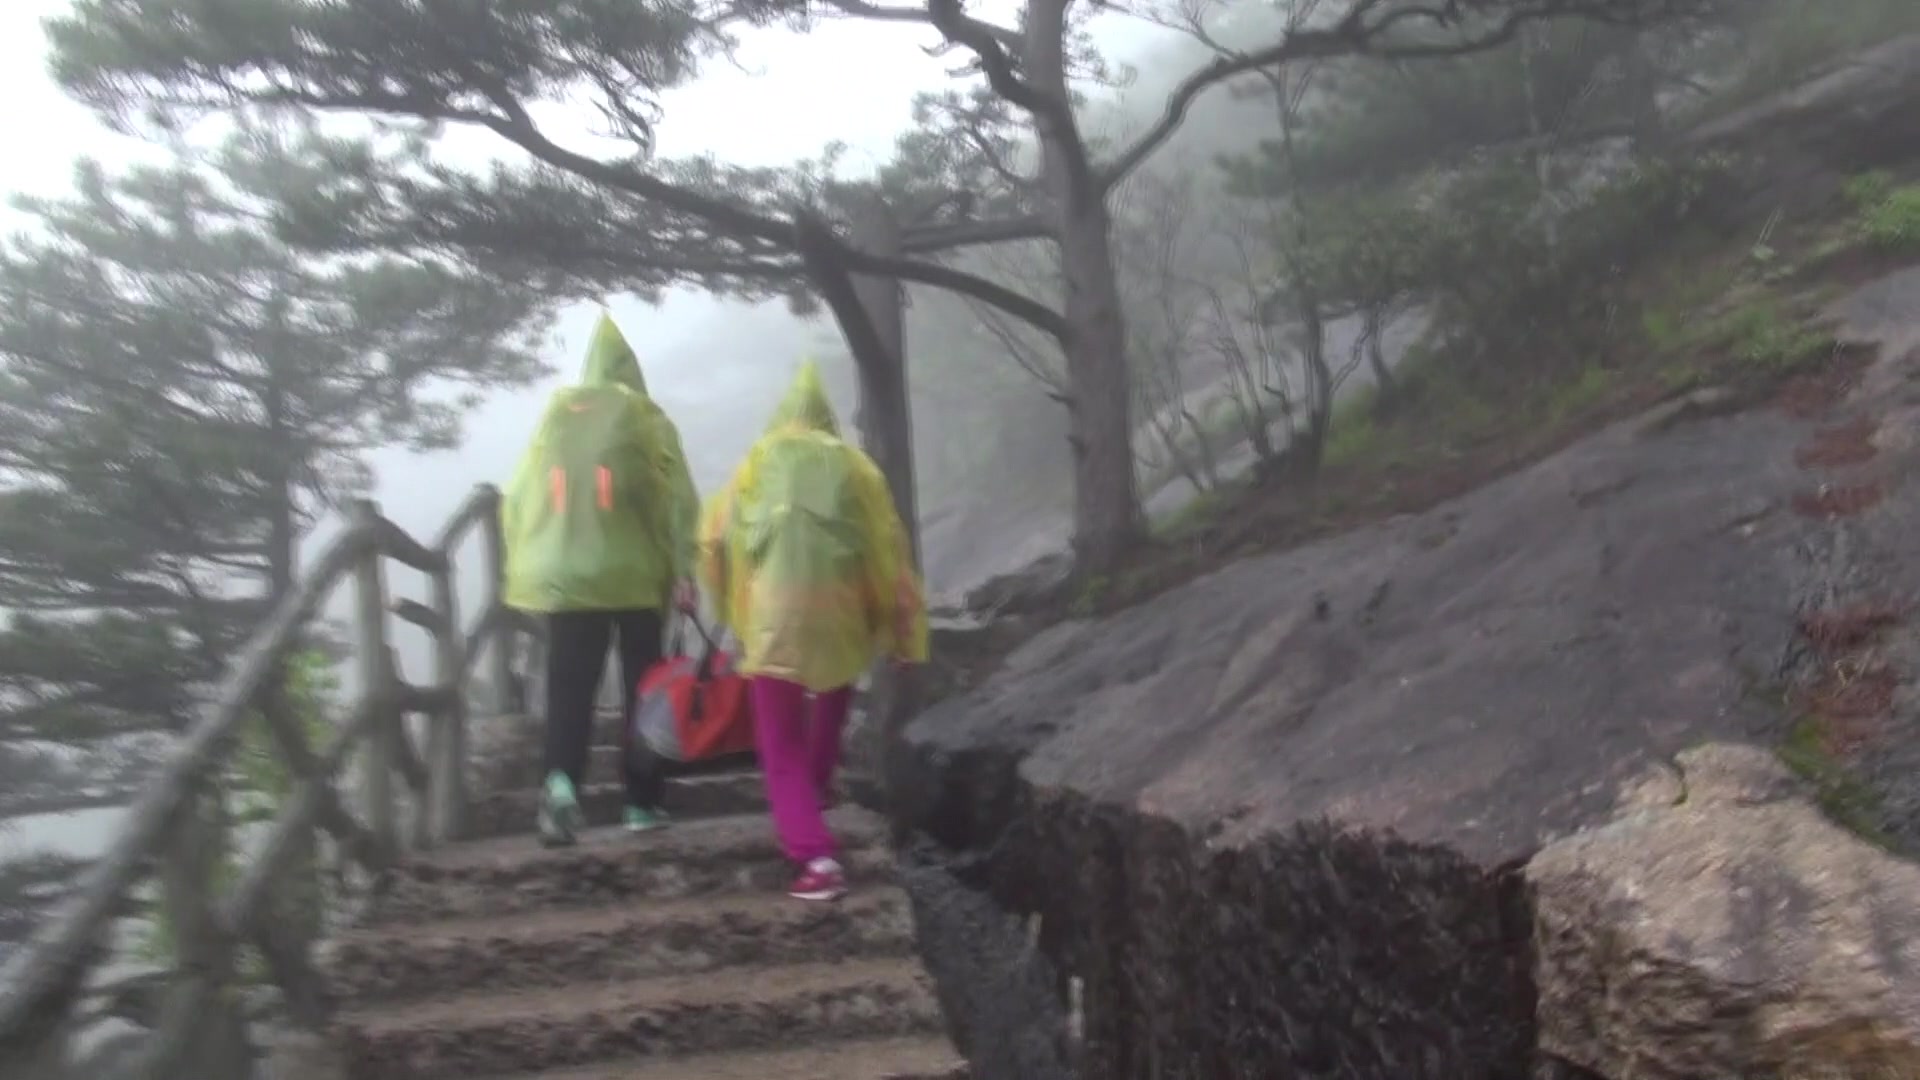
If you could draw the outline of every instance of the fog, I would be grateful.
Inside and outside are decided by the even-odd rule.
[[[383,513],[416,537],[431,538],[478,483],[504,484],[552,389],[574,378],[601,307],[612,314],[638,353],[651,391],[677,424],[701,492],[717,488],[756,434],[803,356],[828,360],[828,382],[850,423],[852,383],[836,328],[826,319],[800,320],[779,304],[748,305],[677,289],[653,304],[615,295],[561,309],[545,357],[553,372],[541,383],[487,397],[467,415],[459,449],[423,455],[392,447],[367,455]],[[923,482],[936,457],[939,483],[922,485],[921,510],[929,585],[945,597],[1066,546],[1071,495],[1063,411],[964,315],[954,318],[954,302],[914,289],[909,295],[908,361]],[[952,85],[951,60],[928,55],[938,36],[927,27],[842,21],[801,37],[779,28],[747,36],[733,66],[719,65],[696,85],[666,96],[657,149],[664,158],[706,154],[745,165],[774,166],[817,155],[829,142],[843,144],[842,174],[857,175],[887,162],[917,92]],[[153,742],[135,736],[70,748],[43,743],[0,744],[0,840],[0,865],[37,855],[89,859],[122,814],[117,804],[160,755]],[[70,0],[11,0],[0,6],[0,87],[11,105],[0,133],[9,149],[0,182],[10,193],[57,197],[69,190],[74,160],[89,156],[111,168],[171,160],[169,148],[111,131],[87,109],[67,99],[46,73],[41,20],[66,8]],[[1119,15],[1095,22],[1093,35],[1110,62],[1140,69],[1130,85],[1096,93],[1088,130],[1112,138],[1159,110],[1170,82],[1190,67],[1191,48],[1164,29]],[[1249,106],[1220,93],[1205,101],[1163,155],[1166,170],[1204,163],[1218,150],[1246,145]],[[492,134],[455,128],[435,146],[442,161],[475,171],[522,153]],[[590,153],[596,150],[591,111],[546,108],[537,119],[559,142]],[[483,585],[476,535],[455,555],[462,614],[473,619]],[[430,682],[426,635],[394,620],[391,625],[405,677]],[[1194,493],[1178,479],[1144,492],[1150,513],[1167,513]],[[426,582],[392,565],[388,586],[398,596],[426,600]],[[226,123],[213,118],[185,133],[189,146],[212,146]],[[324,517],[302,544],[309,557],[337,531],[338,520]],[[1329,327],[1329,349],[1344,354],[1357,328],[1346,321]],[[362,131],[363,118],[340,116],[327,121],[335,131]],[[1253,457],[1229,450],[1223,474],[1249,466]],[[339,589],[327,615],[344,620],[348,589]],[[30,224],[9,206],[0,212],[9,230]],[[981,467],[977,447],[992,442],[992,467]],[[1011,16],[1011,4],[991,4],[982,15]],[[348,670],[343,693],[356,690]]]
[[[909,119],[912,95],[950,83],[949,61],[933,58],[921,47],[938,40],[930,28],[842,21],[801,37],[778,27],[747,35],[733,65],[718,64],[697,84],[667,95],[658,137],[662,157],[710,154],[746,165],[779,165],[818,154],[829,141],[845,143],[844,171],[855,174],[882,165]],[[650,389],[676,421],[703,493],[719,483],[755,434],[800,358],[823,340],[838,338],[828,322],[795,320],[780,304],[747,305],[676,289],[655,306],[617,295],[603,300],[642,358]],[[46,73],[42,20],[66,10],[69,0],[11,0],[0,7],[0,92],[11,105],[4,122],[7,168],[0,181],[11,194],[59,196],[69,189],[72,163],[83,155],[113,166],[168,160],[166,148],[110,130],[90,110],[68,99]],[[383,512],[415,536],[432,535],[477,483],[502,483],[526,441],[548,392],[574,376],[600,306],[582,303],[561,310],[548,358],[555,371],[545,383],[491,396],[468,416],[460,449],[426,455],[388,448],[369,455]],[[443,159],[472,169],[521,154],[490,133],[453,129],[439,148]],[[1165,31],[1118,18],[1098,29],[1103,48],[1124,62]],[[540,120],[566,143],[590,150],[596,142],[591,116],[549,109]],[[461,569],[461,592],[474,598],[480,583],[477,562],[469,555]],[[207,145],[220,133],[217,119],[189,133],[193,144]],[[324,543],[336,525],[324,519],[305,543],[309,552]],[[419,642],[400,642],[410,669],[421,660]],[[21,228],[23,219],[9,207],[5,213],[8,228]],[[400,573],[393,584],[403,594],[417,588]],[[360,122],[340,117],[343,129]]]

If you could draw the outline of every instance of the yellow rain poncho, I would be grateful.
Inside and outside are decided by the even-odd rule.
[[[666,606],[674,582],[691,576],[694,555],[693,528],[699,505],[676,428],[648,394],[635,354],[611,319],[603,315],[592,338],[580,383],[554,393],[503,496],[501,515],[505,544],[505,603],[527,612],[657,609]]]
[[[923,597],[899,517],[879,469],[866,454],[843,441],[815,366],[805,363],[765,433],[748,452],[729,484],[708,503],[700,528],[700,573],[707,591],[719,599],[723,619],[741,641],[741,671],[786,679],[820,692],[851,684],[880,655],[923,663],[928,645]]]

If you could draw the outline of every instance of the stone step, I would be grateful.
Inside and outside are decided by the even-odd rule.
[[[536,744],[515,755],[511,761],[494,761],[476,781],[476,790],[498,790],[536,787],[544,778],[545,770],[541,748]],[[621,776],[623,768],[621,748],[613,741],[595,743],[590,749],[585,778],[589,785],[614,780]],[[757,772],[756,760],[750,755],[738,755],[709,762],[670,765],[669,770],[679,774],[698,776],[718,772]]]
[[[494,791],[536,786],[544,777],[544,725],[540,716],[525,714],[486,714],[472,717],[469,738],[471,755],[469,781],[473,791]],[[592,749],[585,777],[590,783],[615,779],[620,775],[621,723],[617,713],[605,712],[597,714],[590,739]],[[688,765],[672,766],[676,771],[698,773],[755,768],[753,755],[747,754]]]
[[[721,971],[660,978],[641,983],[586,985],[445,999],[415,1006],[346,1013],[337,1022],[349,1074],[359,1080],[432,1080],[541,1071],[638,1059],[790,1048],[811,1043],[938,1034],[941,1021],[933,993],[915,958],[902,957]]]
[[[967,1080],[967,1068],[944,1038],[923,1037],[851,1041],[774,1051],[701,1055],[650,1062],[595,1066],[520,1076],[514,1080]]]
[[[408,859],[387,873],[366,921],[367,926],[610,906],[637,901],[729,893],[774,891],[785,887],[793,870],[780,854],[767,814],[684,821],[655,832],[632,834],[616,828],[587,831],[573,847],[548,849],[527,835],[457,844]],[[843,847],[841,859],[855,887],[892,880],[892,861],[883,820],[858,807],[842,807],[827,813],[828,822]]]
[[[585,911],[535,911],[523,915],[462,920],[346,933],[328,944],[323,964],[337,999],[355,1006],[456,994],[477,986],[493,991],[528,990],[590,982],[607,983],[749,965],[789,964],[837,959],[909,955],[913,947],[911,912],[904,893],[892,887],[867,887],[838,904],[802,904],[776,891],[640,903]]]
[[[664,800],[667,811],[677,819],[762,813],[766,808],[763,782],[758,771],[739,771],[674,777],[667,780]],[[541,792],[537,783],[499,791],[474,799],[467,822],[474,838],[483,839],[532,833]],[[617,779],[601,783],[588,783],[579,793],[582,809],[592,827],[618,824],[625,802],[624,787]],[[618,777],[616,772],[597,772],[588,776]]]

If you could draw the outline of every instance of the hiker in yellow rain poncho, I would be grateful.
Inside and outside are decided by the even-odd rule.
[[[789,894],[807,900],[834,900],[845,893],[844,877],[821,807],[831,788],[854,682],[873,660],[886,655],[900,662],[924,662],[928,651],[924,601],[903,528],[881,473],[867,455],[843,441],[815,366],[808,362],[726,488],[709,501],[700,528],[700,576],[741,644],[740,670],[750,677],[756,736],[775,828],[784,851],[799,871]]]
[[[578,792],[589,756],[594,705],[611,641],[617,640],[626,713],[631,716],[636,683],[662,655],[664,610],[670,601],[686,609],[693,605],[693,529],[698,513],[697,498],[676,428],[648,395],[636,355],[611,319],[603,314],[592,338],[580,382],[554,393],[502,498],[502,521],[505,544],[505,604],[544,617],[547,627],[545,790],[538,814],[539,834],[548,845],[570,844],[582,823]],[[626,825],[637,831],[665,824],[660,805],[664,778],[652,756],[628,751]]]

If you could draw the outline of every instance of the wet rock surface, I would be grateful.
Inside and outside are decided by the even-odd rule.
[[[1862,606],[1904,614],[1920,596],[1911,550],[1920,504],[1905,487],[1920,439],[1920,270],[1874,283],[1835,306],[1843,338],[1877,349],[1867,364],[1844,352],[1770,401],[1672,408],[1621,424],[1455,502],[1329,541],[1241,563],[1106,620],[1060,624],[1026,643],[988,681],[926,712],[906,732],[906,820],[978,864],[966,881],[1009,912],[1042,915],[1041,947],[1065,978],[1081,979],[1085,1030],[1078,1075],[1102,1078],[1579,1076],[1586,1063],[1536,1054],[1531,916],[1519,870],[1542,846],[1611,821],[1623,788],[1660,805],[1646,770],[1707,741],[1780,746],[1795,711],[1832,721],[1823,703],[1843,699],[1846,738],[1823,749],[1875,782],[1875,825],[1897,840],[1914,836],[1916,719],[1906,678],[1920,657],[1902,614],[1871,620],[1871,632],[1822,632]],[[1873,453],[1830,453],[1840,429],[1866,426]],[[1824,497],[1843,488],[1877,493],[1842,506]],[[982,971],[1016,962],[983,944]]]
[[[542,850],[526,834],[460,845],[407,862],[394,870],[375,906],[374,925],[515,915],[539,911],[582,910],[611,904],[726,894],[776,891],[787,883],[792,871],[781,858],[765,814],[680,823],[668,830],[638,838],[614,828],[588,833],[577,847]],[[851,807],[830,813],[827,819],[846,848],[842,859],[851,869],[884,880],[891,859],[880,842],[884,831],[879,821]]]
[[[1744,1080],[1759,1076],[1902,1077],[1920,1075],[1920,866],[1885,853],[1824,819],[1801,784],[1766,749],[1711,744],[1679,755],[1680,801],[1629,801],[1620,820],[1550,845],[1532,860],[1526,873],[1534,898],[1540,1048],[1604,1076],[1665,1080]]]
[[[1408,840],[1444,844],[1490,866],[1527,854],[1547,835],[1574,830],[1608,809],[1614,789],[1646,762],[1708,737],[1760,733],[1774,718],[1744,692],[1779,672],[1808,570],[1796,550],[1815,526],[1786,506],[1807,481],[1791,458],[1808,425],[1768,409],[1698,422],[1646,439],[1625,424],[1449,506],[1309,547],[1244,562],[1101,623],[1067,623],[1042,634],[1014,655],[992,682],[921,717],[909,733],[922,755],[950,757],[988,746],[1019,753],[1021,782],[1133,806],[1192,827],[1217,827],[1224,843],[1323,815],[1350,827],[1395,829]]]
[[[664,807],[673,818],[695,818],[748,814],[764,806],[764,785],[757,772],[746,771],[682,777],[668,786],[663,797]],[[494,838],[523,834],[534,820],[541,794],[538,782],[523,782],[493,790],[475,799],[469,806],[467,824],[471,837]],[[598,827],[619,823],[625,804],[625,790],[612,766],[601,768],[602,762],[614,760],[615,754],[595,754],[589,782],[578,791],[582,811],[590,825]]]
[[[1920,118],[1911,105],[1920,92],[1920,36],[1907,35],[1883,43],[1846,59],[1799,86],[1703,125],[1689,134],[1687,141],[1697,148],[1762,150],[1775,162],[1776,177],[1783,158],[1804,162],[1809,169],[1842,174],[1898,161],[1920,137]]]
[[[835,905],[797,905],[772,890],[756,895],[650,902],[595,911],[543,911],[517,918],[490,918],[350,933],[332,943],[329,967],[332,982],[343,998],[360,1004],[455,993],[478,985],[500,990],[564,986],[581,982],[614,983],[664,975],[803,962],[823,954],[846,958],[897,956],[910,951],[912,922],[904,896],[891,890],[861,895]]]
[[[409,1008],[350,1014],[343,1019],[345,1051],[355,1077],[365,1080],[426,1080],[542,1070],[620,1058],[645,1059],[821,1042],[896,1037],[926,1032],[939,1022],[933,999],[913,959],[908,957],[879,961],[854,961],[731,970],[725,973],[612,985],[581,983],[563,992],[464,997]],[[697,1061],[688,1061],[688,1075],[697,1077]]]
[[[932,846],[923,844],[903,854],[902,882],[912,901],[918,947],[938,990],[941,1010],[953,1041],[980,1077],[1017,1077],[1026,1080],[1069,1080],[1074,1074],[1070,1006],[1061,999],[1062,981],[1023,920],[998,907],[987,894],[967,884]]]

